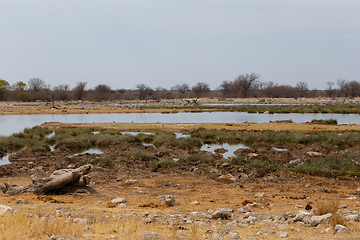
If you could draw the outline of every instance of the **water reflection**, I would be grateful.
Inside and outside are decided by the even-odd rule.
[[[215,153],[215,150],[218,149],[225,148],[223,149],[228,150],[224,153],[220,153],[224,158],[228,158],[237,156],[233,153],[237,150],[240,149],[248,149],[250,148],[242,144],[239,144],[231,145],[227,143],[223,143],[225,144],[204,144],[200,149],[200,150],[209,152],[214,153]]]

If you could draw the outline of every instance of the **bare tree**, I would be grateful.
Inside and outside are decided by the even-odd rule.
[[[28,82],[28,88],[36,93],[38,93],[41,89],[46,88],[46,85],[44,81],[39,78],[31,78]]]
[[[54,94],[54,99],[56,100],[60,100],[64,101],[68,100],[69,96],[69,90],[70,88],[68,84],[63,84],[65,85],[61,85],[55,86],[53,90]]]
[[[82,100],[85,94],[85,90],[87,83],[88,82],[78,82],[76,86],[73,90],[75,97],[78,100]]]
[[[192,90],[196,98],[199,98],[203,96],[207,93],[211,91],[210,90],[209,84],[203,82],[199,82],[194,86],[193,85]]]
[[[233,83],[229,81],[223,81],[219,88],[221,90],[223,97],[230,97],[232,96],[233,88]]]
[[[344,79],[338,79],[336,82],[339,88],[338,89],[339,94],[337,95],[342,96],[346,96],[346,89],[347,81]]]
[[[328,87],[326,93],[327,91],[327,95],[330,97],[332,97],[334,95],[334,91],[333,87],[335,83],[330,81],[329,81],[326,83]]]
[[[112,88],[107,85],[103,84],[98,84],[94,89],[95,98],[98,100],[108,100],[110,97],[112,90],[110,89]]]
[[[180,84],[175,86],[171,88],[171,90],[176,91],[180,94],[181,97],[184,97],[186,92],[190,91],[190,86],[188,84],[184,83],[182,84]]]
[[[139,84],[135,86],[138,90],[138,95],[140,100],[143,100],[147,98],[147,97],[152,95],[153,94],[153,90],[149,87],[144,84]]]
[[[352,97],[358,97],[360,94],[360,84],[359,82],[354,80],[355,81],[351,81],[346,84],[347,85],[346,90],[346,95]]]
[[[237,94],[241,97],[248,98],[253,87],[256,82],[260,77],[258,74],[252,73],[250,74],[243,74],[239,76],[235,79],[234,84],[235,90],[239,93]]]
[[[298,82],[296,85],[296,89],[300,97],[305,97],[307,93],[308,89],[309,91],[308,86],[309,85],[305,82]]]

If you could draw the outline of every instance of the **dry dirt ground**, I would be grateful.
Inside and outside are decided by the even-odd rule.
[[[94,213],[105,215],[113,214],[118,215],[136,213],[141,216],[144,212],[152,214],[172,216],[179,214],[191,215],[191,212],[207,212],[218,208],[231,207],[236,210],[244,207],[245,201],[257,204],[251,207],[251,211],[265,218],[279,216],[291,212],[295,213],[309,204],[314,207],[325,202],[334,201],[342,205],[346,205],[346,210],[359,211],[360,207],[357,197],[359,193],[355,190],[360,186],[357,182],[351,182],[328,179],[292,175],[274,176],[262,179],[248,180],[230,183],[224,183],[201,176],[189,174],[152,174],[117,176],[108,176],[94,172],[92,176],[93,182],[91,186],[100,194],[76,194],[54,195],[43,197],[30,194],[23,194],[15,196],[2,195],[0,203],[23,211],[32,213],[41,212],[50,209],[54,212],[60,208],[69,208],[78,209],[72,214],[87,215]],[[321,234],[330,224],[322,225],[318,227],[307,227],[294,223],[264,223],[260,221],[255,224],[237,224],[230,230],[237,231],[242,239],[280,239],[280,232],[287,232],[290,239],[359,239],[360,235],[359,223],[354,223],[349,226],[350,233],[346,234],[334,235],[332,232]],[[198,239],[206,239],[206,230],[219,231],[227,228],[232,220],[211,221],[213,222],[205,226],[196,226],[196,235]],[[169,194],[174,196],[176,200],[175,206],[171,207],[159,206],[158,195]],[[128,200],[126,208],[109,208],[109,201],[117,197],[122,197]],[[14,184],[24,185],[30,182],[30,177],[7,177],[0,180]],[[194,231],[191,226],[196,223],[176,225],[180,232]],[[107,239],[109,234],[98,235],[94,234],[80,239]],[[163,239],[194,239],[190,233],[182,238],[174,238],[169,235]],[[16,199],[28,199],[28,204],[16,204]],[[157,231],[161,237],[160,226],[153,226],[152,232]],[[129,179],[138,181],[133,183],[125,183]],[[198,201],[200,205],[192,205],[192,201]],[[265,193],[260,197],[255,195],[259,193]],[[213,239],[211,234],[207,239]],[[139,236],[143,233],[139,229]],[[230,239],[227,235],[223,239]],[[298,204],[304,207],[297,208]],[[275,232],[269,235],[269,231]],[[147,239],[141,237],[137,239]]]

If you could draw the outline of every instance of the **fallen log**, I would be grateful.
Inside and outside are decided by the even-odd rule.
[[[23,193],[45,194],[47,193],[65,189],[69,190],[72,188],[86,187],[86,186],[90,181],[90,177],[86,175],[91,171],[91,165],[85,165],[75,169],[63,169],[54,171],[49,177],[44,178],[32,177],[32,183],[26,186],[10,185],[8,183],[4,183],[5,187],[1,187],[2,191],[6,194],[13,195]]]

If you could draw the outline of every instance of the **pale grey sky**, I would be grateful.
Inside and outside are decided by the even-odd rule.
[[[212,89],[216,88],[225,80],[234,80],[239,74],[256,72],[260,75],[262,81],[294,85],[300,81],[308,82],[310,88],[325,89],[327,81],[335,81],[340,78],[360,81],[360,0],[355,0],[0,0],[0,78],[12,83],[19,81],[27,82],[31,77],[39,77],[53,87],[63,83],[74,87],[78,81],[87,81],[89,89],[100,83],[110,85],[112,89],[127,88],[135,88],[136,84],[143,83],[154,88],[159,87],[170,88],[176,84],[187,83],[191,86],[198,82],[208,82]]]

